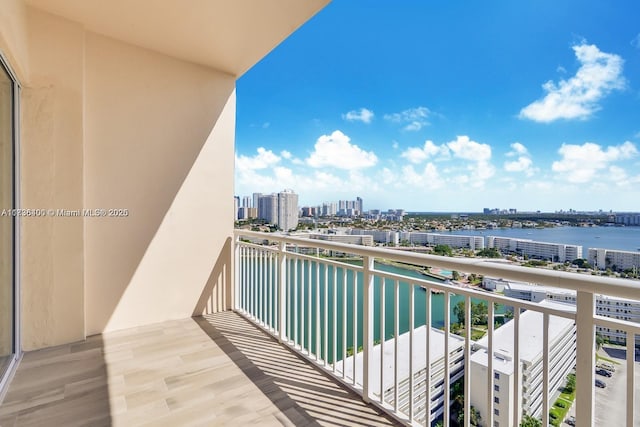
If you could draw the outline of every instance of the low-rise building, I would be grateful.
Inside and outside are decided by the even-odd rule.
[[[349,234],[357,236],[358,235],[368,235],[372,236],[374,242],[379,243],[386,244],[390,244],[396,247],[399,243],[399,235],[397,231],[383,230],[352,229],[349,232]]]
[[[533,302],[552,301],[567,304],[576,305],[576,294],[574,291],[565,289],[524,283],[503,281],[503,291],[505,296]],[[596,295],[596,314],[622,320],[640,323],[640,301],[614,297],[603,295]],[[596,326],[596,331],[606,340],[613,343],[624,345],[626,344],[626,333],[620,330]],[[640,336],[636,336],[636,347],[640,347]]]
[[[474,236],[450,234],[426,233],[422,232],[402,232],[399,239],[408,241],[411,245],[427,245],[431,246],[440,245],[446,245],[455,248],[461,248],[475,250],[480,250],[485,248],[484,239],[482,236]]]
[[[424,426],[426,418],[426,409],[424,396],[426,377],[426,335],[427,327],[423,325],[414,329],[413,342],[410,341],[410,333],[406,332],[398,337],[398,407],[403,412],[408,413],[410,372],[409,354],[413,355],[414,420]],[[433,422],[444,413],[444,370],[445,336],[444,332],[435,328],[431,328],[429,334],[429,352],[431,389],[430,393],[432,405],[429,423]],[[369,380],[370,389],[379,397],[381,380],[384,391],[384,399],[389,405],[394,405],[395,391],[395,337],[384,342],[384,352],[383,379],[380,375],[381,355],[382,345],[378,344],[373,347],[371,363],[375,367]],[[450,367],[449,379],[451,384],[464,376],[464,339],[456,335],[450,334],[448,344]],[[343,361],[338,361],[336,369],[341,372],[344,366],[346,377],[353,378],[354,356],[350,356]],[[363,367],[363,352],[355,354],[356,382],[361,385],[362,379],[361,374]],[[411,343],[414,352],[409,352]]]
[[[480,413],[483,419],[487,419],[486,412],[489,403],[488,399],[492,399],[494,426],[513,426],[514,411],[521,410],[521,414],[529,414],[538,418],[542,418],[543,398],[543,313],[528,310],[520,315],[518,340],[519,346],[519,361],[514,361],[514,332],[515,322],[511,321],[496,329],[493,336],[493,355],[488,354],[488,337],[484,337],[474,345],[478,350],[471,356],[469,378],[471,386],[470,402]],[[550,316],[548,333],[549,343],[549,389],[554,391],[561,387],[567,375],[574,368],[576,360],[576,329],[573,320],[556,316]],[[493,391],[488,388],[488,358],[492,356],[493,378]],[[515,368],[520,370],[520,381],[518,385],[513,384]],[[520,407],[515,407],[515,393],[520,393]],[[559,309],[561,305],[556,303],[546,303]]]
[[[352,244],[367,246],[374,246],[373,237],[370,235],[360,235],[338,234],[325,234],[315,233],[313,234],[309,234],[309,238],[313,239],[322,240],[341,243]]]
[[[509,253],[532,258],[561,262],[570,261],[577,259],[582,258],[582,246],[535,241],[528,239],[523,239],[494,236],[488,236],[487,241],[487,247],[499,249],[503,253]]]
[[[595,267],[601,270],[605,270],[609,268],[615,271],[631,270],[640,268],[640,251],[630,251],[616,250],[597,248],[588,248],[588,262]]]

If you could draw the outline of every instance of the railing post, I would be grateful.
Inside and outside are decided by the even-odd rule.
[[[370,379],[373,374],[374,367],[372,365],[374,325],[374,321],[373,317],[374,311],[374,277],[373,273],[374,267],[374,257],[370,256],[365,256],[363,260],[364,273],[363,274],[363,368],[363,400],[368,403],[371,400]],[[358,353],[354,350],[354,359]]]
[[[576,373],[576,425],[581,426],[589,427],[593,426],[594,388],[594,361],[595,357],[594,320],[594,293],[583,291],[578,291],[576,301],[577,305],[576,322],[576,328],[577,332],[576,341],[577,352]]]
[[[279,331],[278,336],[280,344],[281,343],[286,340],[287,335],[286,330],[286,312],[287,308],[286,295],[286,288],[288,272],[287,269],[286,243],[282,240],[279,244],[278,260],[279,258],[278,269],[278,303],[277,307],[278,325]]]
[[[240,235],[235,235],[233,241],[234,239],[234,249],[233,270],[234,272],[232,281],[230,281],[230,285],[232,286],[232,290],[231,294],[233,295],[232,308],[235,311],[240,308],[240,276]]]

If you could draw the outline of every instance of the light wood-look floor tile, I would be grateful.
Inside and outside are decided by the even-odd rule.
[[[82,342],[26,353],[0,408],[0,426],[241,426],[371,426],[394,425],[393,421],[380,414],[378,410],[365,404],[358,396],[343,388],[235,313],[225,312],[198,318],[179,320],[93,336]]]

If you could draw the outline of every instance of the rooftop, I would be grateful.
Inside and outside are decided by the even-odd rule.
[[[527,363],[531,363],[541,356],[543,347],[543,313],[529,310],[521,314],[519,324],[519,345],[520,359]],[[494,353],[493,366],[495,370],[507,374],[513,373],[514,340],[513,341],[515,321],[509,321],[495,331],[493,337],[493,343]],[[549,316],[549,339],[552,343],[574,324],[573,320],[557,316]],[[471,357],[471,361],[479,364],[488,365],[487,359],[488,335],[475,342],[482,349],[475,352]],[[562,309],[567,309],[565,304],[545,302],[544,306]]]

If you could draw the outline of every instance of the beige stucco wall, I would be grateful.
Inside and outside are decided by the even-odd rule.
[[[86,37],[85,147],[84,156],[85,207],[90,208],[124,208],[130,213],[127,218],[88,218],[85,222],[85,274],[87,334],[176,318],[191,317],[219,257],[230,263],[230,247],[220,254],[232,232],[233,154],[235,107],[234,77],[89,33]]]
[[[88,334],[188,316],[205,310],[203,302],[230,278],[233,180],[233,148],[235,117],[235,77],[88,32],[81,25],[22,5],[19,1],[4,0],[0,16],[0,48],[21,82],[20,185],[21,207],[53,209],[122,208],[130,211],[127,218],[46,217],[21,219],[21,241],[22,349],[29,350],[80,340]]]
[[[9,0],[4,2],[0,19],[0,48],[17,75],[22,87],[21,99],[20,166],[22,171],[19,188],[22,208],[61,208],[74,209],[82,206],[83,59],[84,40],[82,28],[78,25],[22,6],[19,2]],[[26,218],[21,218],[20,237],[21,250],[22,342],[26,350],[77,340],[84,338],[83,227],[82,220],[63,218]]]
[[[235,80],[329,1],[277,0],[258,7],[254,2],[200,2],[196,11],[174,2],[145,0],[131,9],[125,0],[90,5],[84,0],[0,0],[0,51],[16,73],[22,87],[20,142],[20,207],[35,209],[125,209],[128,217],[55,217],[23,218],[20,227],[22,348],[30,350],[78,340],[90,334],[225,309],[231,304],[232,212],[235,110]]]

